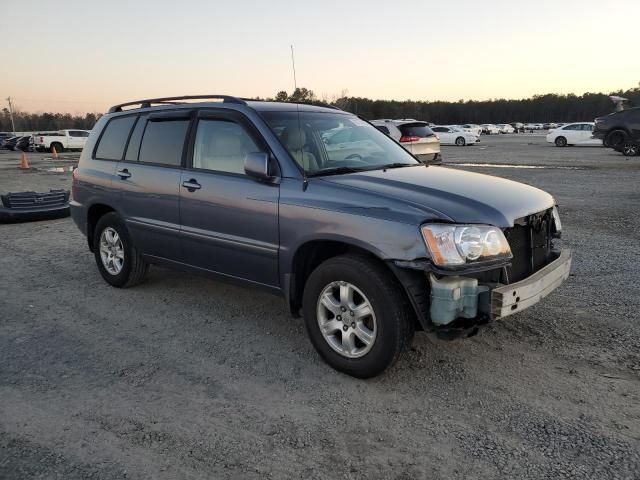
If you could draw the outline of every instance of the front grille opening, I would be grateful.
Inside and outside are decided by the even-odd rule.
[[[544,211],[516,220],[514,227],[503,230],[510,245],[513,256],[510,267],[506,268],[507,283],[517,282],[531,275],[549,263],[551,259],[552,249],[551,237],[552,215],[552,209]]]

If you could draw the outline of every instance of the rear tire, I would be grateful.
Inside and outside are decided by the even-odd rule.
[[[563,147],[567,146],[567,140],[565,137],[561,136],[560,136],[555,139],[555,145],[558,147]]]
[[[605,145],[611,148],[622,147],[624,143],[628,140],[628,134],[623,130],[617,130],[612,131],[607,134],[604,141]]]
[[[365,378],[376,376],[392,365],[410,345],[415,331],[414,313],[403,290],[391,273],[382,266],[366,256],[346,254],[329,259],[316,268],[307,280],[303,296],[303,309],[305,325],[312,344],[320,355],[331,367],[354,377]]]
[[[465,146],[466,144],[466,140],[463,138],[465,137],[457,137],[455,141],[455,145],[458,146]]]
[[[93,246],[95,259],[99,270],[105,281],[116,288],[125,288],[134,286],[144,281],[148,268],[148,264],[143,257],[133,245],[128,232],[124,223],[118,214],[113,211],[102,216],[99,220],[94,231]]]
[[[54,147],[57,153],[62,153],[64,149],[63,145],[62,144],[58,142],[53,142],[55,143],[52,143],[50,148],[50,152],[53,153],[53,152]]]

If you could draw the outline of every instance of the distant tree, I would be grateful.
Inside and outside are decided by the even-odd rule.
[[[280,91],[276,94],[275,98],[275,101],[282,102],[284,102],[288,100],[288,95],[286,91]]]

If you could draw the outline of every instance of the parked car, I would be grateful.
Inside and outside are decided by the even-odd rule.
[[[34,135],[34,146],[37,151],[51,151],[55,148],[56,152],[62,152],[66,149],[71,150],[81,150],[84,146],[89,135],[90,131],[86,130],[72,129],[67,129],[56,132],[52,132],[45,134]]]
[[[441,158],[440,141],[429,126],[427,122],[423,122],[411,119],[403,120],[374,120],[371,122],[376,128],[389,136],[401,144],[404,148],[415,156],[423,163],[441,163]]]
[[[5,132],[0,132],[0,148],[2,148],[2,142],[6,139],[15,136],[13,133]]]
[[[2,142],[2,148],[4,149],[11,150],[11,151],[15,150],[17,141],[18,141],[19,137],[15,136],[10,136],[12,137],[5,138]]]
[[[501,134],[510,134],[515,132],[515,129],[509,124],[496,124],[497,128],[498,127],[500,135]]]
[[[25,152],[32,151],[33,149],[33,140],[31,135],[27,136],[18,137],[18,139],[15,146],[15,149],[18,150]]]
[[[492,124],[482,124],[482,133],[490,135],[493,134],[499,134],[500,130],[496,125]]]
[[[640,107],[636,107],[623,110],[601,117],[595,118],[595,127],[593,133],[595,137],[603,140],[605,145],[612,148],[622,147],[626,144],[640,143]]]
[[[473,145],[479,141],[479,137],[469,132],[466,132],[454,126],[436,126],[431,128],[438,136],[442,145],[454,145],[458,146]]]
[[[572,254],[552,246],[562,229],[553,196],[534,187],[495,177],[420,163],[396,142],[356,116],[332,107],[246,100],[212,95],[200,100],[222,99],[218,102],[170,104],[195,97],[177,97],[130,102],[112,107],[95,125],[72,176],[71,214],[94,254],[98,270],[108,285],[127,288],[143,281],[149,264],[160,264],[260,288],[284,297],[294,315],[302,314],[312,344],[331,367],[360,378],[380,374],[410,346],[415,329],[431,331],[445,339],[475,334],[481,326],[528,308],[559,286],[569,275]],[[332,159],[322,138],[326,132],[344,128],[359,128],[379,149],[373,153],[368,147],[348,159]]]
[[[481,135],[482,131],[482,126],[475,124],[466,124],[462,125],[458,125],[455,127],[457,127],[463,131],[474,134],[475,135],[479,137]]]
[[[602,141],[594,137],[593,134],[594,122],[579,122],[577,123],[571,123],[559,128],[549,131],[546,137],[546,142],[553,143],[558,147],[562,147],[576,145],[589,145],[593,146],[602,145]]]

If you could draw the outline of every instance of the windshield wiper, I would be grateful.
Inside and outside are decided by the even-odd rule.
[[[395,163],[391,163],[383,165],[376,167],[378,169],[387,169],[396,168],[411,167],[419,165],[423,165],[421,163],[411,164],[396,162]]]
[[[360,172],[368,169],[365,168],[339,166],[341,167],[335,167],[323,169],[314,172],[308,173],[309,177],[317,176],[336,175],[343,174]]]

